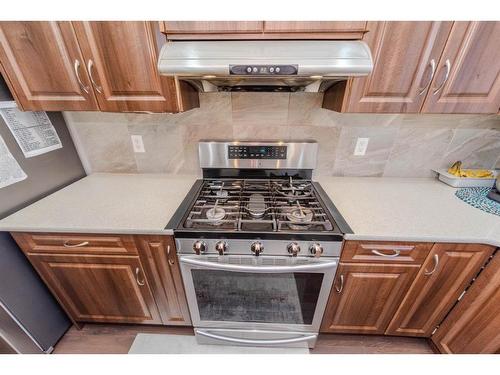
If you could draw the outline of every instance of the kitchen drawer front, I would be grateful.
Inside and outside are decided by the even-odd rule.
[[[434,243],[399,242],[365,241],[346,241],[342,251],[341,260],[344,262],[358,262],[363,263],[370,262],[422,264],[430,251]]]
[[[11,233],[16,241],[25,253],[47,253],[70,254],[106,254],[137,255],[137,249],[132,236],[124,235],[65,234],[59,233]]]

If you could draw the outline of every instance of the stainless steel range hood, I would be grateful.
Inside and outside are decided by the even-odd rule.
[[[323,91],[339,80],[344,80],[352,76],[365,76],[371,72],[373,64],[369,47],[362,41],[178,41],[166,43],[162,48],[157,66],[161,74],[188,81],[201,91],[303,91],[316,92]]]

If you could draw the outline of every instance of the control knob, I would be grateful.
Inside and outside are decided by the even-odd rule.
[[[199,240],[193,244],[193,248],[194,252],[198,255],[205,252],[207,248],[206,245],[207,244],[203,241]]]
[[[322,255],[323,251],[323,247],[318,243],[313,243],[309,248],[309,252],[315,257],[319,257]]]
[[[252,69],[249,65],[246,69],[247,73],[251,73],[252,71]]]
[[[227,242],[223,241],[218,241],[215,246],[215,248],[219,255],[224,255],[227,250],[228,246]]]
[[[251,244],[251,249],[252,253],[256,256],[258,256],[264,251],[264,247],[262,243],[260,242],[255,242]]]
[[[287,250],[289,254],[293,257],[296,257],[300,251],[300,247],[296,242],[292,242],[287,246]]]

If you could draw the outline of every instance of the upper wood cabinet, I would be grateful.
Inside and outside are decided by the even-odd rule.
[[[459,297],[479,271],[494,250],[493,246],[460,244],[435,244],[426,261],[387,329],[386,334],[393,335],[415,336],[430,337],[432,332],[448,313]]]
[[[493,354],[500,354],[500,253],[497,253],[486,266],[466,293],[462,300],[456,305],[432,337],[432,341],[441,352],[446,353],[472,354],[476,353]]]
[[[140,251],[141,258],[145,266],[160,314],[164,324],[173,325],[190,325],[191,323],[189,312],[184,290],[179,266],[177,258],[174,240],[172,236],[136,236],[136,241]]]
[[[366,77],[351,78],[346,85],[335,85],[326,92],[323,104],[325,108],[346,112],[386,113],[498,113],[500,104],[500,22],[368,22],[367,26],[368,32],[363,39],[371,48],[374,64],[373,72]]]
[[[418,113],[425,99],[432,77],[432,71],[436,69],[453,22],[368,22],[368,32],[363,40],[369,45],[372,52],[374,66],[371,74],[366,77],[351,79],[350,89],[342,110],[346,112],[373,112],[377,113],[390,112]]]
[[[306,22],[302,21],[232,21],[228,22],[222,21],[164,21],[159,23],[161,31],[166,34],[168,39],[174,40],[179,39],[201,40],[206,39],[361,39],[366,29],[366,21],[310,21]]]
[[[86,68],[86,62],[80,50],[75,32],[70,22],[0,22],[0,63],[3,75],[19,107],[24,110],[45,110],[49,111],[68,110],[98,110],[97,104]]]
[[[197,91],[187,84],[181,84],[170,78],[160,76],[156,68],[158,54],[163,36],[159,33],[157,22],[118,22],[0,22],[0,60],[8,83],[20,107],[25,110],[94,110],[124,112],[175,112],[184,111],[199,105]]]
[[[423,107],[422,112],[429,113],[497,113],[500,107],[500,22],[455,22],[442,55]]]
[[[320,332],[345,333],[383,334],[406,292],[413,281],[419,269],[419,265],[401,264],[371,264],[365,263],[355,264],[341,263],[337,272],[336,277],[324,315]]]

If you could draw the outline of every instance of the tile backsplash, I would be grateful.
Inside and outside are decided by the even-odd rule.
[[[381,114],[341,114],[321,108],[322,94],[307,93],[206,93],[200,95],[200,108],[179,114],[147,114],[84,112],[65,112],[64,116],[72,132],[73,138],[88,172],[179,173],[199,174],[197,155],[197,142],[202,139],[279,140],[316,140],[319,144],[318,168],[315,175],[428,177],[433,175],[430,169],[447,167],[456,160],[462,160],[466,167],[492,168],[500,166],[500,115],[425,115],[413,114],[403,115]],[[365,156],[353,156],[355,144],[358,137],[370,138]],[[146,152],[134,153],[129,135],[142,135]]]

